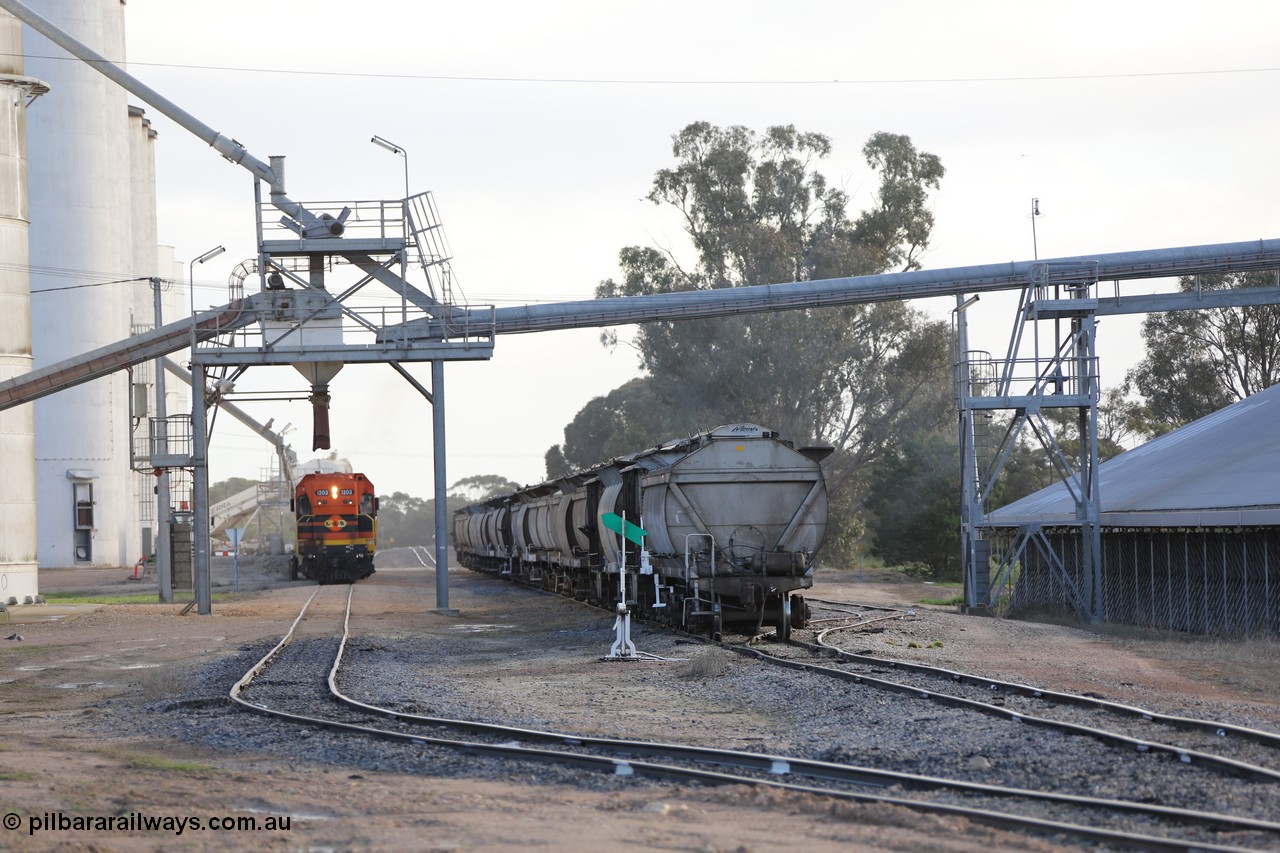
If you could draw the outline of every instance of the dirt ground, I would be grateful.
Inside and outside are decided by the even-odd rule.
[[[559,850],[660,850],[741,853],[771,850],[915,850],[1054,849],[1053,845],[955,821],[915,816],[897,808],[833,805],[821,799],[740,789],[636,788],[609,792],[476,779],[434,778],[310,763],[304,753],[287,762],[276,755],[215,752],[179,740],[103,735],[109,701],[123,696],[157,701],[176,691],[195,665],[281,635],[313,587],[248,576],[241,592],[216,602],[211,616],[180,615],[181,605],[143,604],[71,607],[53,604],[14,608],[0,618],[0,791],[4,813],[0,847],[15,850],[127,851],[164,849],[369,850],[505,850],[535,846]],[[950,616],[938,624],[943,647],[913,650],[929,662],[1025,680],[1046,681],[1149,704],[1232,704],[1280,717],[1280,655],[1275,644],[1214,642],[1099,633],[1063,626]],[[435,573],[421,570],[381,570],[361,592],[365,631],[390,636],[407,632],[447,632],[485,615],[486,602],[469,592],[462,572],[451,591],[456,618],[433,613]],[[917,608],[919,598],[939,596],[938,588],[846,572],[821,575],[814,596]],[[220,831],[171,825],[149,830],[117,825],[76,828],[75,821],[97,818],[136,820],[136,815],[170,819],[289,818],[289,829]],[[153,583],[129,581],[119,570],[42,571],[41,590],[154,591]]]

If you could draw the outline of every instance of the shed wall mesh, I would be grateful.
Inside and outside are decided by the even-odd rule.
[[[1105,622],[1211,635],[1280,637],[1280,527],[1184,530],[1104,528],[1102,534],[1101,613]],[[998,611],[1035,611],[1070,616],[1076,613],[1071,589],[1084,590],[1079,529],[1062,528],[1044,533],[1062,566],[1040,548],[1028,547],[1023,553],[1012,588],[997,604]],[[993,543],[997,550],[1011,541],[998,536]]]

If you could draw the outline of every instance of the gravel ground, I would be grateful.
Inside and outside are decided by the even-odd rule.
[[[442,632],[362,635],[361,618],[373,584],[356,587],[354,623],[358,639],[349,645],[341,686],[351,696],[373,704],[424,715],[518,725],[556,731],[737,748],[987,784],[1156,803],[1280,822],[1280,802],[1274,785],[1247,782],[1167,756],[1114,748],[1089,739],[996,719],[810,673],[784,670],[643,626],[633,634],[638,647],[663,660],[619,663],[598,660],[612,629],[610,615],[479,575],[463,581],[488,606],[484,621],[461,621]],[[399,745],[264,720],[254,721],[220,701],[227,688],[267,650],[260,645],[199,670],[196,689],[108,720],[112,728],[138,726],[137,734],[194,738],[213,750],[293,754],[301,747],[312,761],[376,771],[571,786],[608,792],[632,781],[539,764],[515,765],[440,748]],[[329,698],[322,679],[338,647],[335,638],[323,636],[296,641],[244,698],[287,710],[348,718]],[[301,633],[324,634],[334,626],[345,588],[327,588]],[[1115,825],[1145,829],[1139,820]],[[908,636],[921,626],[908,620]]]
[[[126,806],[90,780],[104,772],[124,772],[132,803],[188,789],[225,809],[287,812],[299,816],[300,827],[276,840],[278,849],[502,849],[540,843],[570,849],[756,850],[785,844],[802,849],[1058,849],[1060,840],[1009,835],[959,820],[923,817],[891,807],[833,805],[819,798],[739,789],[699,789],[492,761],[436,747],[409,748],[286,725],[234,709],[224,697],[232,684],[276,642],[311,586],[287,585],[216,605],[214,617],[180,619],[160,605],[115,607],[65,623],[27,627],[27,649],[5,648],[12,670],[38,659],[69,670],[73,640],[99,650],[135,649],[109,680],[85,673],[57,675],[105,686],[74,691],[39,688],[39,673],[22,672],[12,678],[31,688],[23,707],[7,706],[0,733],[33,744],[27,763],[46,753],[66,757],[40,765],[77,804]],[[356,698],[417,713],[513,723],[554,730],[716,745],[1034,788],[1048,787],[1280,820],[1276,786],[1246,783],[1158,756],[1136,754],[808,674],[784,671],[640,626],[634,631],[637,647],[667,660],[631,663],[600,662],[612,639],[611,615],[470,573],[450,573],[459,619],[428,613],[434,573],[382,571],[356,587],[354,633],[342,687]],[[863,645],[1003,678],[1078,689],[1190,716],[1217,716],[1276,730],[1273,647],[1208,646],[1149,638],[1113,637],[1072,627],[966,618],[918,607],[921,617],[859,639]],[[315,620],[270,688],[315,697],[316,682],[302,673],[328,664],[335,647],[327,620]],[[918,589],[834,577],[822,595],[909,605]],[[0,776],[0,795],[27,808],[50,807],[38,781]],[[197,758],[198,771],[155,765],[136,756],[156,753]],[[105,770],[71,774],[88,743]],[[119,848],[120,836],[98,837],[107,849],[152,849],[145,838]],[[58,737],[82,745],[81,753],[57,752]],[[55,849],[28,838],[15,849]],[[224,849],[203,837],[194,849]]]

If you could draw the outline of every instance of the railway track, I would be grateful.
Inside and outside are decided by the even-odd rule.
[[[546,762],[614,776],[636,776],[709,784],[738,784],[778,789],[863,803],[885,803],[936,814],[961,816],[979,823],[1038,834],[1162,850],[1266,849],[1280,843],[1280,823],[1137,802],[1011,788],[872,769],[827,761],[743,751],[579,735],[409,713],[345,695],[341,686],[345,652],[350,635],[352,599],[360,594],[355,587],[318,587],[280,642],[234,685],[230,697],[243,708],[298,724],[513,762]],[[319,666],[316,647],[323,646],[332,662]],[[338,601],[338,593],[346,591],[346,601]]]
[[[1140,752],[1163,753],[1177,759],[1263,782],[1280,783],[1280,734],[1234,723],[1166,714],[1092,696],[1001,680],[930,665],[847,651],[839,645],[841,635],[889,620],[913,618],[913,610],[863,606],[860,611],[848,612],[846,603],[810,599],[817,612],[807,640],[794,635],[777,654],[740,646],[736,649],[768,661],[952,707],[964,708],[999,718],[1091,738],[1116,747]],[[849,620],[825,615],[831,612],[847,612]]]

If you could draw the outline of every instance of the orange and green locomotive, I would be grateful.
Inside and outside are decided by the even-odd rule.
[[[319,583],[350,582],[367,577],[375,571],[373,562],[376,546],[378,500],[372,483],[361,473],[317,473],[305,475],[296,485],[292,505],[296,520],[296,549],[293,561],[293,579],[300,574]]]

